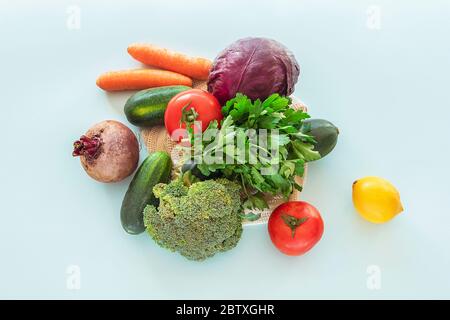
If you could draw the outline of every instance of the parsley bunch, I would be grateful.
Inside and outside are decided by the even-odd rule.
[[[244,208],[255,208],[262,209],[268,207],[262,193],[281,194],[287,199],[295,188],[301,191],[301,186],[294,181],[295,176],[303,176],[305,162],[320,159],[320,154],[314,150],[314,141],[312,137],[301,132],[300,128],[304,119],[310,116],[301,110],[295,110],[290,107],[291,99],[277,94],[273,94],[263,101],[258,100],[252,101],[246,96],[238,93],[235,98],[229,100],[222,109],[224,118],[219,125],[216,121],[212,121],[205,132],[201,134],[189,132],[192,145],[197,144],[197,148],[192,147],[192,154],[198,168],[203,175],[208,176],[214,172],[218,172],[227,178],[240,183],[247,197],[243,204]],[[217,134],[207,139],[208,131],[213,129],[218,130]],[[217,157],[215,163],[205,161],[208,157]],[[261,129],[267,129],[263,138]],[[199,138],[202,138],[199,149]]]

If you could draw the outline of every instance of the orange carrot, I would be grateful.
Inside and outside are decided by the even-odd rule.
[[[150,69],[131,69],[133,70],[128,70],[108,72],[103,74],[98,77],[96,82],[97,86],[104,90],[109,91],[132,90],[139,90],[154,87],[174,85],[179,85],[192,86],[192,81],[189,77],[170,71]]]
[[[191,57],[182,53],[176,52],[150,44],[138,43],[129,45],[128,49],[128,53],[135,59],[147,65],[154,66],[186,75],[195,79],[206,80],[208,76],[213,63],[210,60],[199,57]]]

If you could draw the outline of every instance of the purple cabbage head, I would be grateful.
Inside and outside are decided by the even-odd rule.
[[[282,44],[274,40],[263,38],[244,38],[233,43],[222,51],[215,59],[208,81],[208,91],[212,93],[219,101],[223,105],[237,93],[241,93],[246,95],[253,100],[259,99],[263,100],[273,93],[278,93],[285,96],[292,94],[300,73],[300,67],[293,54]]]

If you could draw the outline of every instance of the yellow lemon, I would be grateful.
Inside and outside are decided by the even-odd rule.
[[[388,181],[382,178],[373,176],[370,176],[359,179],[353,183],[352,193],[353,203],[356,209],[361,216],[372,223],[384,223],[390,220],[398,214],[403,211],[399,193],[395,187]]]

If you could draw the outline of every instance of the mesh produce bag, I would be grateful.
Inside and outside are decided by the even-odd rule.
[[[147,148],[148,152],[164,151],[170,154],[174,163],[173,170],[173,174],[175,175],[181,164],[182,153],[180,148],[177,148],[177,143],[171,140],[164,126],[162,125],[148,128],[142,129],[141,134],[142,140]],[[269,209],[259,210],[246,210],[246,211],[261,215],[260,219],[253,221],[244,221],[244,225],[249,225],[266,223],[271,213],[277,206],[286,201],[282,196],[274,196],[266,193],[265,198],[269,206]],[[293,102],[292,107],[295,109],[302,109],[306,111],[306,106],[297,99],[293,98]],[[199,81],[194,83],[193,88],[206,89],[206,81]],[[293,193],[290,195],[289,200],[298,200],[300,193],[298,190],[294,189]],[[306,174],[306,166],[303,178],[296,177],[296,182],[303,187]]]

